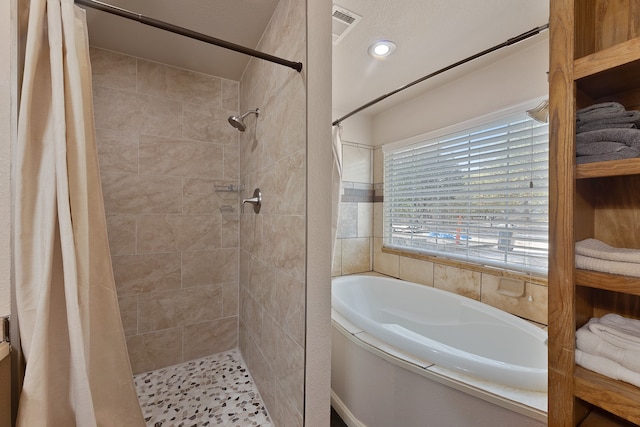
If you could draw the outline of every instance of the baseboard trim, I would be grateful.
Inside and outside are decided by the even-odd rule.
[[[333,390],[331,390],[331,405],[348,427],[368,427],[361,422],[353,415],[349,409]]]

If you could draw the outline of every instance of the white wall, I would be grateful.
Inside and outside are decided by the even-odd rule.
[[[307,322],[306,328],[305,427],[325,427],[329,425],[330,405],[330,324],[331,254],[331,174],[332,160],[331,137],[331,44],[330,39],[331,23],[330,12],[332,3],[328,0],[307,0],[307,61],[303,72],[307,73],[307,268],[306,276],[307,282],[306,308]]]
[[[422,134],[506,108],[548,94],[547,76],[549,51],[548,44],[548,31],[539,35],[535,41],[520,51],[466,76],[453,81],[404,103],[400,104],[374,116],[372,123],[373,144],[377,146]],[[511,46],[514,51],[519,47]]]
[[[0,316],[10,314],[10,301],[11,241],[10,233],[11,229],[10,214],[11,199],[10,192],[10,167],[12,130],[12,87],[13,77],[11,68],[16,65],[12,57],[13,53],[12,43],[16,43],[14,19],[13,1],[1,1],[0,6],[0,147]]]
[[[371,115],[360,113],[349,118],[342,123],[341,139],[345,142],[351,142],[360,144],[373,145],[372,122]],[[334,109],[332,115],[334,120],[347,114],[347,112],[339,111]]]

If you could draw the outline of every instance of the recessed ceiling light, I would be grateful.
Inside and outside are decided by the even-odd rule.
[[[392,42],[388,40],[382,40],[374,43],[369,47],[368,51],[369,55],[376,59],[383,59],[389,56],[396,49],[396,45]]]

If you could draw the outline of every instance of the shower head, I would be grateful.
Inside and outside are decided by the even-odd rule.
[[[247,115],[251,114],[255,114],[257,117],[259,114],[259,108],[254,109],[256,110],[250,110],[240,116],[230,116],[228,119],[229,123],[235,128],[240,131],[244,132],[246,129],[246,124],[244,123],[244,119]]]

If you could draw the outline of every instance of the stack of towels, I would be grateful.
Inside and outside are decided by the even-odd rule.
[[[640,111],[632,110],[626,110],[624,106],[616,102],[607,102],[596,104],[576,111],[576,155],[578,164],[585,163],[640,157]]]
[[[636,277],[640,277],[640,249],[616,248],[596,239],[589,238],[578,242],[575,245],[576,268]]]
[[[608,377],[626,382],[640,387],[640,320],[630,319],[611,313],[598,318],[593,318],[586,324],[576,331],[576,347],[575,358],[578,365]]]

